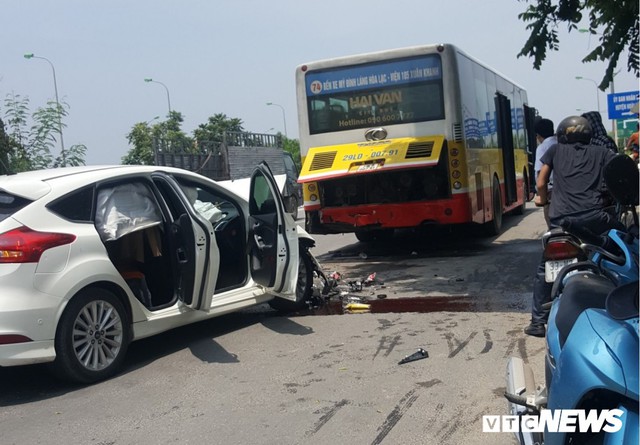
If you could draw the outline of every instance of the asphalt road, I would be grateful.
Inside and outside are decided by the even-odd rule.
[[[540,252],[539,238],[544,226],[541,211],[529,206],[524,216],[506,218],[504,234],[496,238],[480,238],[464,230],[453,233],[421,234],[401,233],[387,245],[367,245],[349,240],[336,248],[332,241],[318,237],[318,255],[325,271],[342,273],[339,289],[374,304],[380,312],[340,315],[340,305],[329,305],[312,315],[282,316],[263,306],[175,330],[131,345],[123,372],[111,380],[87,387],[71,386],[52,379],[43,366],[0,369],[0,427],[2,444],[170,444],[174,443],[267,444],[514,444],[510,433],[482,433],[482,416],[506,413],[506,403],[502,397],[506,359],[518,354],[533,364],[537,379],[543,377],[544,340],[525,336],[521,330],[528,323],[531,283]],[[349,283],[361,280],[375,271],[378,282],[355,292]],[[421,348],[428,352],[428,358],[400,365],[399,360]],[[411,298],[419,312],[402,312],[391,304]]]

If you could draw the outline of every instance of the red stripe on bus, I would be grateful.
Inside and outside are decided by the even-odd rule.
[[[469,210],[469,199],[467,194],[454,195],[451,199],[423,202],[365,205],[350,207],[344,207],[322,208],[320,222],[326,224],[346,224],[356,227],[361,227],[373,225],[392,228],[415,227],[425,223],[452,224],[469,222],[471,218]]]

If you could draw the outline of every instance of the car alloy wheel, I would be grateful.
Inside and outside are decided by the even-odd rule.
[[[69,303],[60,321],[56,338],[56,359],[54,363],[54,372],[67,380],[89,383],[105,379],[114,374],[123,361],[130,339],[130,328],[123,304],[112,292],[98,288],[87,288],[78,293]]]

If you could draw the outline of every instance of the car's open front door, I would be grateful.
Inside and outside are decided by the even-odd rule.
[[[298,267],[298,243],[296,225],[292,217],[286,213],[278,187],[268,166],[263,162],[255,169],[251,179],[250,187],[248,229],[248,250],[251,276],[255,282],[267,288],[269,292],[280,297],[294,301],[296,300],[296,287]]]

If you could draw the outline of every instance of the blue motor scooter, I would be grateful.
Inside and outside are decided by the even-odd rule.
[[[580,224],[567,224],[564,241],[576,245],[575,239],[583,240],[578,246],[590,259],[563,267],[554,283],[546,338],[547,352],[545,356],[545,386],[536,386],[531,368],[518,357],[512,357],[507,364],[507,387],[505,395],[509,402],[509,412],[519,420],[516,436],[521,444],[639,444],[638,427],[638,348],[638,216],[634,208],[638,205],[638,167],[627,156],[615,157],[605,168],[605,181],[620,209],[630,209],[635,223],[625,230],[610,230],[605,236],[596,236],[580,228]],[[527,426],[527,416],[533,416]]]

